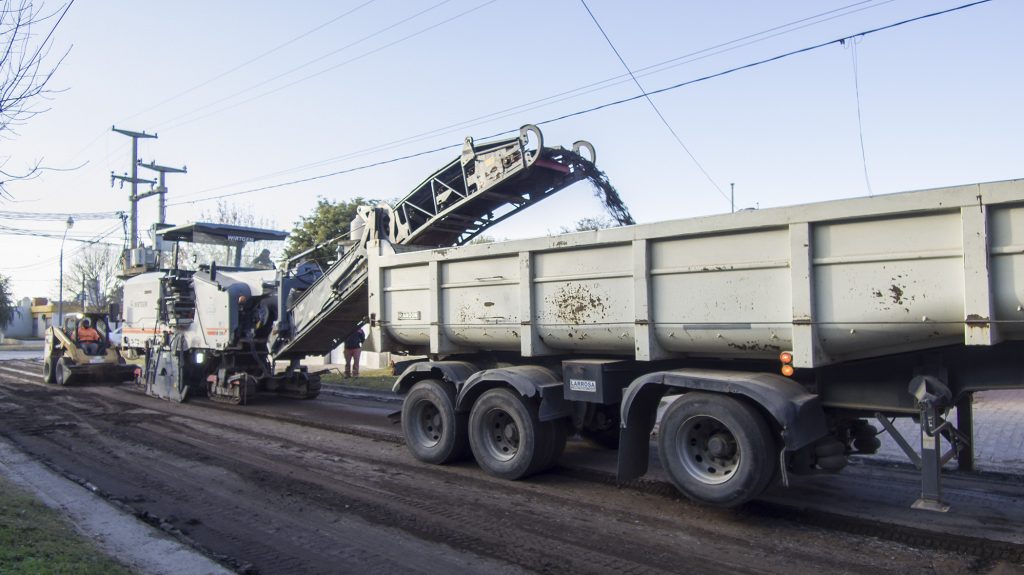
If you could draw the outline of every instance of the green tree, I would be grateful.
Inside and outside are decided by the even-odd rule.
[[[565,226],[561,226],[559,233],[563,234],[586,231],[591,231],[610,228],[618,225],[609,218],[602,216],[596,216],[592,217],[586,217],[582,218],[576,222],[573,230]]]
[[[15,315],[19,311],[10,288],[10,280],[7,276],[0,274],[0,329],[4,328],[14,319]]]
[[[285,256],[290,258],[318,245],[343,235],[347,237],[350,230],[350,223],[355,218],[358,207],[378,203],[374,200],[367,200],[361,197],[357,197],[350,200],[336,202],[320,197],[311,216],[301,216],[290,235],[285,250]],[[337,258],[336,246],[332,245],[315,250],[307,259],[314,261],[324,268]]]

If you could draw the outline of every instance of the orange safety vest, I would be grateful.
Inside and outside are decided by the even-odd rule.
[[[95,342],[100,342],[100,335],[93,327],[79,327],[77,333],[78,341],[82,343]]]

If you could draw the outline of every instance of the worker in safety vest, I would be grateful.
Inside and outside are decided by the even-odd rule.
[[[100,347],[101,337],[98,331],[92,327],[90,318],[84,318],[79,325],[77,332],[77,337],[78,343],[85,353],[92,355],[97,354]]]

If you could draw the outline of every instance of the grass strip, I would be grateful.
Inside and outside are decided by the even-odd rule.
[[[133,572],[115,561],[89,540],[77,533],[66,519],[31,495],[0,475],[0,574],[13,575],[129,575]]]
[[[353,377],[345,378],[343,374],[339,372],[325,373],[321,375],[321,381],[325,383],[344,385],[382,391],[391,391],[398,376],[393,376],[391,368],[383,368],[381,369],[362,369],[359,377]]]

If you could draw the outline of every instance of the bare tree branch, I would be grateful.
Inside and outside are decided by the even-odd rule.
[[[95,245],[82,250],[65,268],[64,279],[65,291],[91,310],[104,310],[112,301],[119,301],[123,282],[118,276],[120,269],[120,251],[113,247]]]
[[[55,31],[75,1],[70,0],[50,13],[45,13],[41,4],[36,4],[31,0],[0,0],[0,137],[8,139],[17,133],[16,128],[50,108],[41,105],[51,99],[52,95],[59,92],[48,87],[54,74],[69,53],[70,47],[54,63],[50,57]],[[12,199],[7,187],[8,182],[36,178],[44,169],[39,160],[24,170],[10,171],[0,170],[0,199]],[[32,30],[41,26],[49,26],[41,41],[38,33]],[[0,166],[6,165],[6,159]]]

